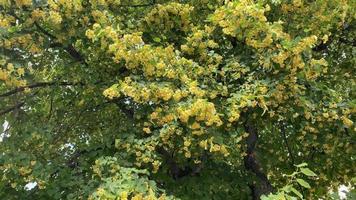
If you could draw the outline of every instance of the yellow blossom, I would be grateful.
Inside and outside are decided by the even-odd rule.
[[[344,116],[341,117],[341,118],[345,126],[347,126],[349,128],[353,126],[353,121],[348,118]]]
[[[144,130],[143,131],[148,134],[152,132],[151,131],[150,128],[146,127],[142,129]]]
[[[25,70],[24,72],[24,68],[18,68],[17,70],[17,74],[20,76],[24,76]]]
[[[191,129],[199,129],[200,128],[200,124],[196,122],[194,122],[191,127]]]
[[[120,196],[120,200],[127,200],[128,199],[128,195],[127,191],[122,191],[124,192],[121,192]]]
[[[14,70],[14,65],[12,63],[8,63],[7,65],[7,69],[9,72],[13,72]]]
[[[119,97],[120,95],[120,94],[117,88],[117,85],[115,85],[111,87],[105,90],[104,89],[103,95],[110,99],[112,99],[116,97]]]
[[[173,98],[174,100],[178,102],[182,97],[182,94],[180,90],[178,90],[174,93]]]
[[[153,169],[153,173],[156,173],[158,170],[160,166],[160,162],[159,161],[155,161],[152,163]]]
[[[50,17],[49,15],[49,20],[55,25],[57,25],[61,24],[62,20],[62,18],[60,14],[58,12],[54,11],[50,11],[49,13]]]
[[[203,140],[201,141],[200,141],[199,145],[200,147],[205,149],[206,151],[208,146],[208,145],[207,141],[208,142],[207,140]]]

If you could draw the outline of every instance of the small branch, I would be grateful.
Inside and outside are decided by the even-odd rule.
[[[318,52],[324,51],[328,49],[331,44],[336,40],[340,41],[339,42],[348,44],[354,47],[356,46],[356,41],[350,41],[346,40],[341,37],[337,37],[335,34],[331,36],[326,43],[321,43],[313,48],[312,49],[313,51]],[[340,33],[338,33],[338,35],[342,35],[346,32],[344,31],[352,30],[353,26],[348,24],[344,24],[343,28],[342,28]]]
[[[50,108],[49,113],[47,118],[48,118],[49,121],[52,115],[53,105],[53,94],[51,97],[50,104]]]
[[[72,44],[67,45],[67,46],[61,43],[53,43],[54,46],[63,48],[73,59],[80,62],[86,64],[84,65],[88,65],[85,60],[83,55],[82,55],[74,48]],[[39,32],[45,35],[51,39],[53,41],[58,40],[57,37],[46,30],[35,21],[34,24],[34,25]],[[9,11],[10,12],[6,13],[14,17],[21,22],[24,22],[24,20],[23,20],[13,12]],[[31,11],[27,9],[26,9],[25,10],[29,12]]]
[[[64,86],[68,86],[83,85],[83,83],[79,83],[61,82],[38,82],[40,83],[36,83],[29,85],[25,86],[16,88],[12,90],[2,94],[0,94],[0,98],[10,96],[17,93],[22,92],[26,89],[28,88],[29,89],[35,88],[46,87],[55,85]]]
[[[9,108],[2,111],[0,111],[0,116],[8,113],[20,108],[26,103],[24,99],[23,101]],[[35,92],[29,96],[29,98],[33,98],[38,92],[39,91]]]
[[[53,35],[47,31],[42,27],[35,21],[34,24],[39,31],[45,35],[52,39],[57,39],[56,36]]]
[[[144,4],[129,5],[120,5],[120,7],[134,7],[132,8],[137,7],[145,7],[152,6],[156,4],[156,0],[153,0],[152,2]]]
[[[22,107],[22,106],[26,103],[22,102],[17,104],[16,105],[6,109],[2,111],[0,111],[0,116],[6,114]]]
[[[66,50],[68,54],[77,61],[79,61],[87,65],[83,56],[70,44],[67,46],[65,46],[61,43],[55,42],[57,43],[53,43],[49,46],[54,47],[59,47],[64,48],[65,52]],[[52,34],[47,31],[36,22],[34,22],[34,24],[39,31],[53,40],[57,40],[57,38],[56,36]]]
[[[291,163],[293,167],[295,163],[294,154],[293,156],[292,151],[288,142],[288,140],[286,136],[284,123],[282,122],[278,125],[280,125],[281,134],[287,149],[289,156],[290,154],[291,162]]]

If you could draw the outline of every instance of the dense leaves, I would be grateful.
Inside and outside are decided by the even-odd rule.
[[[277,198],[328,198],[329,191],[335,190],[342,184],[351,184],[355,174],[355,78],[355,0],[287,0],[239,0],[231,1],[209,0],[185,0],[179,1],[151,0],[0,0],[0,122],[4,123],[0,143],[0,198],[5,199],[230,199],[244,199]],[[29,183],[36,186],[29,189]]]

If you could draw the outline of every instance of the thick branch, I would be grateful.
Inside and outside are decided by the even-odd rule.
[[[77,61],[82,62],[85,64],[87,64],[85,61],[84,57],[70,44],[67,46],[65,46],[61,43],[53,43],[49,46],[54,47],[59,47],[64,48],[64,49],[71,57]],[[34,22],[35,27],[42,33],[47,36],[51,39],[53,40],[57,40],[56,36],[55,36],[47,31],[36,22]]]
[[[84,56],[79,53],[73,46],[72,44],[66,45],[65,45],[61,43],[54,43],[51,45],[54,45],[56,47],[60,47],[62,48],[75,60],[85,64],[85,65],[89,65],[85,62]],[[46,30],[35,21],[34,24],[34,25],[39,32],[45,35],[51,39],[52,41],[56,41],[57,39],[57,37]],[[10,11],[6,14],[8,14],[14,17],[21,22],[25,21],[23,20],[18,16],[17,16],[15,12],[11,11]],[[30,10],[26,9],[25,10],[30,12]]]
[[[163,147],[158,147],[157,150],[158,153],[162,155],[170,169],[169,168],[169,172],[173,179],[177,180],[178,179],[187,176],[191,175],[193,176],[199,174],[203,166],[202,167],[202,163],[196,166],[197,167],[193,169],[190,167],[186,166],[182,168],[181,168],[175,160],[173,156]],[[204,153],[202,157],[202,162],[205,160],[207,155]]]
[[[259,136],[257,130],[250,122],[246,122],[245,127],[245,131],[249,134],[246,140],[247,148],[247,154],[244,159],[244,164],[246,168],[255,174],[258,180],[258,182],[251,186],[253,198],[255,200],[259,200],[261,195],[266,194],[267,194],[273,191],[273,188],[264,172],[263,172],[259,163],[257,159],[256,158],[256,154],[255,150],[257,141]]]

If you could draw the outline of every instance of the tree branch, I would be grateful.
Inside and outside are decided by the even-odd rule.
[[[335,34],[330,37],[326,43],[321,43],[313,48],[312,49],[313,51],[320,52],[328,49],[328,48],[335,40],[339,40],[342,43],[348,44],[354,47],[355,45],[356,47],[356,42],[355,40],[351,41],[349,41],[345,39],[342,38],[342,36],[345,32],[346,31],[351,30],[353,29],[353,25],[348,24],[344,24],[343,28],[342,28],[340,33],[337,35],[335,35]]]
[[[23,102],[21,102],[13,106],[2,111],[0,111],[0,116],[8,113],[13,111],[14,110],[15,110],[21,107],[26,103]]]
[[[29,85],[25,86],[16,88],[5,93],[1,94],[0,93],[0,98],[10,96],[17,93],[21,92],[28,88],[29,89],[35,88],[46,87],[55,85],[64,86],[68,86],[83,85],[83,83],[79,83],[61,82],[38,82],[40,83],[36,83]]]
[[[244,159],[244,162],[245,168],[249,170],[255,174],[258,179],[259,183],[256,183],[250,186],[252,190],[252,192],[253,200],[259,200],[261,195],[266,194],[267,194],[273,191],[273,188],[268,179],[266,175],[262,170],[260,165],[257,159],[256,158],[256,154],[255,150],[258,138],[259,138],[257,128],[250,123],[251,122],[246,121],[244,127],[245,127],[245,131],[249,134],[247,138],[246,137],[247,150],[247,154]]]
[[[144,4],[128,5],[130,4],[125,5],[125,4],[120,5],[120,7],[134,7],[132,8],[137,7],[145,7],[152,6],[156,4],[156,0],[152,0],[152,2]]]
[[[294,154],[293,156],[292,151],[289,145],[288,140],[286,136],[284,123],[282,122],[281,121],[279,125],[280,125],[281,134],[287,149],[289,155],[290,155],[291,160],[291,164],[293,167],[295,163]]]
[[[50,47],[60,47],[64,49],[71,57],[77,61],[81,62],[87,65],[88,65],[85,61],[84,57],[70,44],[67,46],[65,46],[61,43],[56,42],[51,44]],[[57,40],[57,38],[56,36],[52,34],[47,31],[36,22],[34,22],[34,24],[39,31],[53,40]]]
[[[70,44],[66,46],[64,44],[60,43],[53,43],[53,44],[49,46],[56,47],[60,47],[62,48],[75,60],[85,64],[86,65],[88,65],[85,60],[83,55],[82,55],[74,48],[72,44]],[[34,24],[34,25],[39,32],[45,35],[51,39],[53,41],[57,40],[57,37],[46,30],[35,21]],[[12,11],[10,11],[6,13],[14,17],[21,22],[25,21],[23,20]],[[30,10],[26,9],[25,10],[29,12],[30,12]]]
[[[175,181],[176,180],[183,177],[191,175],[192,176],[199,174],[203,166],[203,164],[202,163],[198,164],[195,168],[190,168],[192,167],[186,166],[180,167],[174,158],[165,148],[161,146],[156,149],[158,153],[162,155],[165,161],[169,167],[169,173],[172,177]],[[206,160],[207,159],[207,155],[205,151],[202,156],[202,162]]]

